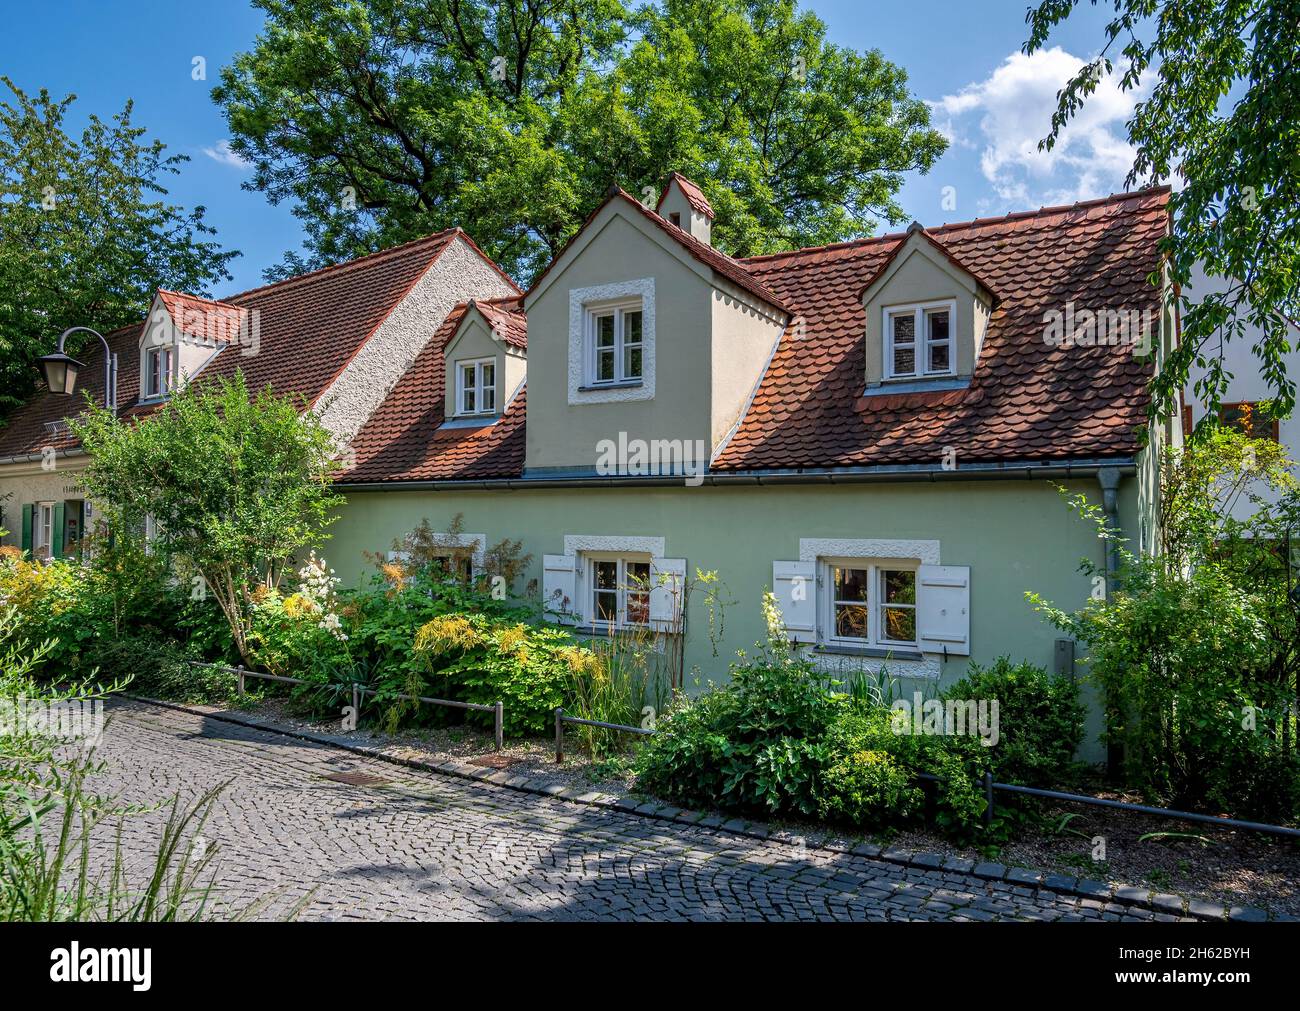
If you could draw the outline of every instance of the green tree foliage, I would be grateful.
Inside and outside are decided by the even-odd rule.
[[[334,446],[330,435],[302,404],[273,394],[269,387],[251,397],[241,373],[235,379],[193,383],[175,394],[157,413],[125,423],[88,401],[85,415],[70,424],[92,458],[83,476],[89,496],[103,507],[115,529],[128,529],[152,515],[158,528],[157,549],[171,557],[181,577],[191,579],[197,592],[215,595],[240,656],[249,660],[248,640],[257,588],[276,586],[297,551],[320,542],[342,497],[331,491]]]
[[[213,282],[230,277],[225,265],[236,255],[201,237],[214,234],[200,206],[188,212],[167,202],[162,178],[178,172],[185,155],[167,155],[161,141],[144,141],[145,129],[131,124],[131,102],[108,123],[92,114],[78,139],[67,132],[67,120],[75,95],[54,102],[45,89],[30,97],[7,78],[0,79],[8,90],[8,101],[0,102],[0,416],[14,407],[33,389],[39,375],[34,359],[53,350],[57,334],[71,325],[92,325],[104,331],[143,319],[156,286],[203,294]]]
[[[213,93],[231,125],[232,147],[255,165],[251,185],[276,202],[290,198],[309,235],[307,257],[291,253],[271,276],[280,276],[460,224],[506,268],[525,276],[551,258],[615,183],[640,196],[676,168],[700,182],[717,212],[716,242],[735,255],[842,239],[903,215],[894,197],[905,171],[929,169],[946,142],[929,124],[928,108],[909,94],[905,73],[874,51],[859,54],[827,43],[824,23],[789,0],[672,0],[631,11],[617,0],[358,0],[258,0],[267,13],[266,26],[253,49],[236,57]]]
[[[1200,397],[1217,406],[1229,380],[1219,349],[1220,340],[1242,339],[1247,325],[1261,328],[1252,349],[1284,415],[1295,403],[1295,381],[1286,375],[1287,320],[1300,319],[1300,161],[1295,109],[1300,106],[1300,6],[1293,0],[1112,0],[1115,14],[1105,29],[1105,48],[1062,89],[1045,146],[1049,148],[1117,61],[1122,67],[1121,86],[1128,91],[1151,83],[1150,96],[1139,102],[1127,128],[1138,153],[1128,183],[1150,183],[1178,176],[1182,183],[1170,198],[1174,229],[1165,244],[1173,283],[1186,286],[1199,262],[1210,277],[1225,279],[1223,293],[1192,292],[1196,303],[1185,297],[1181,346],[1173,352],[1156,381],[1152,410],[1169,409],[1186,383],[1191,362],[1208,370],[1196,389]],[[1023,49],[1029,54],[1044,46],[1055,28],[1070,17],[1081,0],[1044,0],[1026,15],[1031,34]]]
[[[1034,593],[1028,598],[1048,620],[1086,645],[1087,675],[1099,688],[1107,720],[1104,739],[1123,746],[1125,781],[1155,802],[1230,812],[1245,817],[1290,820],[1300,815],[1300,753],[1296,746],[1296,674],[1300,664],[1300,608],[1289,593],[1285,532],[1299,517],[1291,462],[1273,443],[1213,427],[1202,439],[1170,454],[1160,478],[1162,554],[1140,557],[1120,545],[1120,566],[1107,593],[1072,611],[1049,605]],[[1109,541],[1117,539],[1097,507],[1080,496],[1070,502]],[[1252,502],[1253,512],[1246,520],[1233,517],[1241,502]],[[1085,571],[1099,579],[1095,564],[1084,562]]]

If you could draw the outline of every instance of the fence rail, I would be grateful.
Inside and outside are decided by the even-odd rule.
[[[499,701],[493,704],[482,704],[404,694],[387,695],[387,697],[428,704],[473,711],[490,712],[494,714],[494,736],[495,750],[500,751],[504,746],[504,704]],[[233,667],[226,665],[189,661],[192,665],[228,671],[238,677],[238,695],[245,695],[245,678],[250,677],[290,684],[307,685],[311,683],[300,679],[249,670],[240,665]],[[376,697],[383,693],[355,684],[351,687],[354,713],[359,716],[362,698],[367,694]]]
[[[639,735],[651,735],[655,733],[654,729],[616,724],[576,717],[566,714],[562,708],[556,708],[554,713],[555,719],[555,737],[556,763],[562,763],[564,759],[564,724],[569,723],[577,725],[588,726]]]

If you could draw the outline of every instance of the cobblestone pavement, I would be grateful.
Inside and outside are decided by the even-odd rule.
[[[652,819],[619,810],[582,805],[370,759],[343,750],[144,703],[117,701],[110,704],[101,752],[108,765],[93,784],[128,801],[158,805],[179,791],[186,799],[229,779],[204,834],[204,845],[215,845],[216,889],[227,914],[259,901],[258,918],[278,918],[314,889],[301,919],[789,920],[1084,919],[1152,918],[1152,912],[954,872],[924,869]],[[164,814],[160,811],[128,819],[121,839],[132,864],[150,858]],[[323,778],[341,772],[364,772],[387,780],[382,785],[352,786]],[[110,839],[98,840],[96,861],[108,860]]]

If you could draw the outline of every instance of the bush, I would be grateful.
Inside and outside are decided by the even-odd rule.
[[[1029,786],[1061,786],[1070,779],[1075,767],[1074,756],[1084,737],[1085,706],[1079,701],[1077,687],[1069,677],[1048,675],[1044,668],[1024,662],[1015,665],[1004,655],[987,668],[971,663],[967,675],[947,688],[940,697],[946,700],[998,700],[998,743],[988,748],[971,738],[967,743],[976,763],[991,771],[997,781]]]
[[[898,824],[911,819],[922,811],[923,794],[906,765],[894,754],[900,749],[891,725],[890,711],[880,707],[845,713],[832,730],[830,746],[832,758],[824,777],[819,813],[828,820],[866,827]]]
[[[731,682],[711,688],[693,702],[679,698],[639,756],[638,784],[648,792],[682,803],[754,812],[811,815],[819,809],[819,784],[831,756],[825,739],[847,698],[830,691],[810,662],[790,655],[773,598],[767,593],[764,604],[770,635],[756,659],[731,664]]]
[[[420,628],[414,639],[413,652],[430,682],[447,698],[486,705],[501,701],[504,707],[505,732],[511,735],[542,732],[553,718],[554,709],[566,705],[568,681],[574,668],[584,663],[590,652],[574,645],[571,634],[555,628],[497,621],[480,614],[453,614],[435,618]],[[423,681],[413,684],[407,678],[390,687],[390,691],[414,694],[430,694]],[[487,713],[468,714],[466,719],[491,725],[492,719]],[[379,701],[384,701],[382,688]]]

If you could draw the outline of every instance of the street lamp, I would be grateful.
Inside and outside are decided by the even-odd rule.
[[[65,330],[58,338],[57,352],[39,358],[46,383],[51,393],[67,395],[73,393],[82,363],[68,356],[64,351],[66,337],[79,331],[92,334],[100,340],[104,347],[105,355],[105,405],[110,412],[116,409],[117,356],[111,350],[105,337],[96,330],[82,326],[75,326]]]

